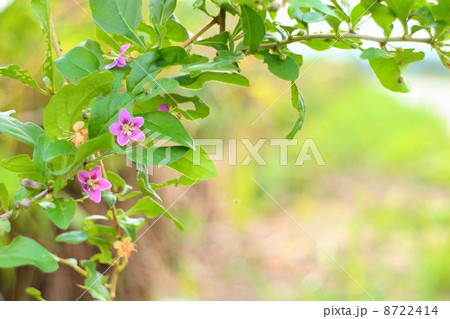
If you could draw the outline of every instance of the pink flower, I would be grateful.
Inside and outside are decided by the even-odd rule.
[[[91,199],[98,204],[101,200],[101,191],[106,190],[112,187],[111,183],[106,179],[101,177],[101,168],[98,166],[94,168],[89,172],[83,170],[79,172],[77,176],[83,188]]]
[[[129,140],[144,141],[145,137],[144,133],[139,129],[144,123],[143,117],[138,117],[132,118],[129,113],[126,109],[122,109],[119,114],[119,121],[113,124],[109,127],[109,131],[113,134],[117,136],[117,143],[122,146],[126,145]]]
[[[125,66],[126,66],[126,60],[122,57],[124,56],[126,51],[129,49],[130,45],[131,44],[125,44],[120,47],[120,51],[118,55],[116,53],[115,55],[117,56],[112,63],[109,64],[105,66],[105,69],[110,69],[116,67],[116,66],[121,68]]]
[[[169,108],[168,104],[162,104],[160,105],[159,105],[157,109],[160,111],[169,112]]]

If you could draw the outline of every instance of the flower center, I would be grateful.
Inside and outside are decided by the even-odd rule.
[[[98,184],[98,179],[89,178],[86,182],[86,186],[91,190],[93,191],[97,189],[99,187]]]
[[[126,135],[131,136],[133,131],[135,130],[135,125],[132,123],[124,123],[123,125],[122,123],[121,129],[122,133]]]

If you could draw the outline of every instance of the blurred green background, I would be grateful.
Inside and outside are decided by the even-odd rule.
[[[366,65],[353,56],[344,59],[341,52],[332,51],[313,66],[298,82],[307,104],[306,122],[298,137],[299,146],[291,147],[288,166],[279,166],[278,148],[265,145],[261,151],[268,165],[229,166],[225,161],[218,161],[219,178],[194,186],[169,210],[185,224],[185,232],[180,232],[168,221],[162,219],[137,242],[137,253],[131,257],[129,267],[119,281],[118,300],[165,300],[169,299],[212,300],[368,300],[368,296],[307,234],[256,185],[252,178],[262,185],[311,236],[377,300],[450,300],[450,157],[449,120],[445,108],[449,104],[449,74],[432,55],[407,75],[412,81],[413,92],[403,95],[393,94],[382,88]],[[190,131],[195,138],[249,138],[254,144],[260,138],[280,138],[286,134],[295,120],[296,112],[291,108],[289,94],[284,95],[258,122],[251,124],[290,85],[271,76],[261,61],[246,59],[241,71],[250,78],[251,88],[230,87],[219,84],[209,84],[200,94],[212,107],[211,116],[197,125],[190,123]],[[0,65],[15,63],[29,69],[39,78],[41,61],[44,55],[44,39],[26,0],[15,0],[0,12]],[[47,300],[75,300],[83,291],[76,286],[83,281],[62,265],[58,272],[47,276],[31,267],[0,271],[0,300],[27,300],[24,288],[31,286],[38,288]],[[95,28],[89,17],[71,0],[51,1],[55,26],[64,52],[87,38],[95,38]],[[47,248],[64,257],[87,258],[96,251],[86,246],[56,246],[52,240],[57,231],[40,210],[23,214],[14,222],[12,236],[21,233],[36,239]],[[16,109],[21,120],[39,122],[43,108],[48,100],[17,82],[0,78],[0,111]],[[301,166],[293,165],[305,138],[313,139],[327,165],[321,167],[309,161]],[[29,148],[1,134],[0,139],[0,160],[18,153],[31,153]],[[190,15],[190,1],[181,1],[177,13],[192,31],[198,29],[209,19]],[[160,192],[167,208],[185,189],[171,187]],[[13,192],[19,186],[16,176],[0,169],[0,179]],[[131,183],[134,171],[118,161],[106,164],[118,169],[121,175]],[[94,206],[84,206],[72,228],[79,228],[81,216],[93,212]],[[317,59],[317,55],[306,54],[303,72]],[[249,154],[238,140],[238,163]],[[71,183],[67,192],[79,195],[79,185]],[[167,179],[171,171],[157,172],[156,180]],[[79,3],[88,10],[87,0]]]

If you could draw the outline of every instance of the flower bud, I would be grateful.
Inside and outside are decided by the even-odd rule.
[[[29,198],[24,198],[20,203],[21,206],[27,208],[31,206],[32,202],[33,201]]]
[[[21,184],[25,187],[33,189],[40,189],[44,188],[44,185],[38,182],[32,180],[28,178],[26,178],[21,181]]]

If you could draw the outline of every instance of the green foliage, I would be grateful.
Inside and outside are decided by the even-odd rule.
[[[3,66],[5,67],[0,67],[0,76],[4,76],[19,80],[20,81],[25,84],[37,90],[42,93],[46,94],[46,91],[43,90],[32,77],[29,70],[27,70],[21,69],[20,65],[11,64],[13,65]]]
[[[16,267],[26,265],[32,265],[47,273],[56,271],[58,268],[58,264],[54,256],[34,240],[26,237],[18,236],[7,246],[0,246],[0,268]]]
[[[83,79],[78,85],[71,84],[63,88],[54,95],[45,109],[44,114],[44,127],[47,134],[50,138],[55,139],[60,136],[65,132],[71,132],[73,124],[77,121],[82,120],[82,111],[90,102],[94,98],[102,94],[106,94],[111,91],[113,80],[111,73],[95,73]]]
[[[56,226],[62,229],[67,229],[69,226],[75,214],[76,210],[76,202],[72,199],[55,198],[51,206],[48,206],[46,210],[49,218]]]
[[[15,111],[9,111],[5,112],[0,112],[0,132],[8,135],[14,138],[31,146],[34,146],[37,140],[44,132],[39,126],[33,123],[23,123],[12,117],[10,115],[15,113]]]
[[[43,129],[35,123],[24,123],[11,116],[14,111],[0,112],[0,132],[28,145],[32,151],[2,161],[3,168],[18,175],[23,184],[16,193],[10,195],[4,184],[0,183],[0,200],[4,218],[0,218],[0,236],[11,231],[10,218],[18,218],[25,209],[36,203],[46,210],[48,217],[59,229],[70,229],[76,210],[99,186],[100,179],[88,177],[83,183],[86,194],[75,200],[69,196],[66,186],[79,172],[101,168],[101,175],[112,183],[112,189],[103,189],[102,198],[107,204],[84,218],[81,229],[72,229],[55,237],[56,242],[72,244],[89,243],[99,251],[79,267],[77,261],[67,264],[85,277],[84,287],[94,299],[107,300],[115,294],[111,284],[106,285],[108,278],[97,271],[97,263],[109,265],[117,276],[115,263],[120,244],[132,244],[148,218],[168,217],[181,230],[182,224],[165,209],[157,190],[169,185],[190,186],[218,175],[215,166],[202,147],[196,146],[184,122],[206,118],[210,113],[210,106],[191,90],[208,89],[208,82],[219,82],[226,85],[250,86],[249,80],[241,73],[240,63],[251,56],[261,59],[273,75],[290,83],[291,101],[297,120],[286,138],[293,139],[303,126],[306,112],[306,104],[296,84],[304,58],[292,51],[288,45],[295,42],[320,52],[333,48],[362,51],[361,58],[367,60],[381,84],[388,89],[397,92],[408,92],[410,88],[403,74],[407,66],[424,58],[424,52],[394,47],[396,42],[417,42],[427,44],[438,53],[445,67],[450,67],[450,54],[447,50],[450,26],[450,8],[446,0],[434,2],[406,0],[361,1],[352,8],[347,1],[291,0],[286,3],[288,13],[295,24],[285,25],[276,19],[277,10],[271,1],[195,0],[192,7],[196,15],[206,15],[211,20],[202,30],[188,30],[184,23],[187,19],[174,17],[177,0],[151,0],[144,10],[142,0],[90,0],[89,4],[97,30],[98,42],[89,39],[69,50],[59,58],[57,34],[53,27],[48,0],[31,0],[31,6],[44,33],[46,48],[42,76],[47,88],[43,90],[28,70],[14,64],[0,67],[0,76],[16,79],[40,93],[52,95],[43,113]],[[35,266],[46,272],[58,270],[57,258],[32,239],[18,236],[8,245],[0,247],[0,267]],[[127,110],[132,117],[143,117],[143,124],[139,128],[145,133],[145,141],[135,142],[131,140],[123,149],[109,130],[112,124],[119,123],[119,133],[134,138],[135,122],[118,122],[121,110]],[[106,170],[103,160],[114,156],[126,157],[137,167],[136,182],[127,183],[117,172]],[[180,173],[181,177],[153,184],[143,170],[151,166],[166,166]],[[359,27],[365,20],[367,16],[384,31],[384,37],[359,34]],[[403,37],[391,37],[396,19],[403,27]],[[313,24],[323,24],[331,33],[313,33]],[[119,209],[116,205],[129,200],[128,210]],[[427,34],[427,38],[414,38],[417,31]],[[117,53],[125,44],[130,44],[129,51]],[[37,291],[28,290],[35,298],[42,298]],[[121,257],[120,267],[125,267],[127,257]],[[150,9],[150,21],[142,14]],[[368,46],[368,41],[377,43],[380,47]],[[202,49],[215,54],[201,55]],[[229,15],[235,16],[234,23],[230,23]],[[104,44],[114,47],[110,52]],[[157,107],[166,103],[162,111]],[[167,141],[175,145],[161,145]],[[118,65],[108,66],[113,61]]]

